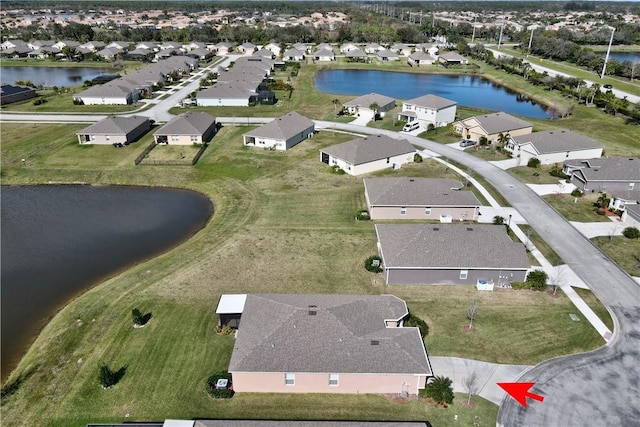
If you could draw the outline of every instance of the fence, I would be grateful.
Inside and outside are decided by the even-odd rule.
[[[192,166],[196,164],[199,160],[208,146],[207,143],[202,144],[199,150],[191,160],[154,160],[146,159],[151,150],[157,145],[153,142],[137,157],[135,161],[135,165],[139,165],[168,166]]]
[[[135,165],[139,165],[148,155],[154,148],[155,148],[156,144],[154,140],[150,145],[146,147],[140,155],[135,159],[134,163]]]

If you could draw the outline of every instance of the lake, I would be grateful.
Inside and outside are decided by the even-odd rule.
[[[640,52],[610,52],[609,59],[615,59],[620,62],[629,61],[633,63],[640,62]],[[601,52],[602,56],[604,57],[606,56],[606,52]]]
[[[127,267],[165,251],[184,241],[205,226],[213,211],[213,206],[209,199],[199,193],[183,190],[117,186],[40,185],[2,187],[0,194],[2,208],[0,212],[2,226],[0,230],[2,261],[0,267],[2,278],[0,307],[1,333],[1,367],[3,380],[9,375],[42,327],[69,300]]]
[[[486,79],[479,76],[467,75],[457,75],[425,74],[368,70],[324,70],[315,74],[315,86],[318,91],[323,92],[347,95],[363,95],[373,92],[399,99],[410,99],[427,94],[432,94],[456,101],[461,105],[504,112],[536,118],[550,118],[551,114],[542,106],[530,100],[525,96],[509,90]]]
[[[105,74],[114,74],[114,70],[107,68],[73,67],[43,67],[21,66],[12,66],[8,67],[1,67],[0,78],[0,82],[11,84],[18,80],[28,80],[37,85],[42,85],[45,87],[51,87],[55,86],[62,87],[69,87],[78,86],[82,84],[86,81]]]

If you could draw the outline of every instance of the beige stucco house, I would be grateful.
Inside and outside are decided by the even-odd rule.
[[[207,142],[217,132],[216,120],[214,116],[201,112],[189,111],[172,119],[160,128],[153,134],[156,144],[186,145],[201,144]]]
[[[308,138],[313,136],[315,128],[315,123],[311,120],[294,111],[285,114],[285,115],[248,132],[243,135],[243,145],[248,146],[270,149],[274,149],[283,151],[289,149]]]
[[[438,220],[443,222],[462,221],[477,221],[480,207],[480,203],[476,196],[471,191],[467,190],[461,182],[451,179],[427,178],[393,177],[395,178],[367,178],[363,179],[365,190],[365,196],[371,220],[397,219],[418,220]]]
[[[131,116],[127,117],[119,116],[109,116],[104,119],[97,122],[81,130],[76,133],[80,144],[128,144],[136,140],[150,130],[151,125],[150,121],[147,117],[137,116]]]
[[[350,114],[355,115],[366,112],[369,113],[373,113],[370,106],[374,104],[378,104],[378,111],[380,116],[384,117],[388,111],[394,108],[396,104],[395,99],[387,96],[374,93],[363,95],[344,103],[343,106],[348,110]]]
[[[237,392],[304,393],[402,393],[414,395],[425,386],[427,380],[433,374],[419,328],[403,327],[408,311],[404,301],[392,295],[264,295],[248,294],[244,302],[228,371],[232,374],[233,389]]]
[[[504,112],[500,112],[490,114],[475,116],[453,123],[453,131],[457,134],[462,136],[462,138],[472,140],[478,143],[482,137],[486,137],[489,143],[496,143],[501,132],[504,135],[509,134],[512,138],[526,135],[531,133],[533,125],[530,123]]]

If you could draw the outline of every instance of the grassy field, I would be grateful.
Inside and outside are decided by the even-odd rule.
[[[555,165],[541,165],[536,168],[532,168],[525,165],[509,169],[508,171],[522,181],[531,184],[559,184],[562,180],[559,178],[551,175],[550,172]]]
[[[594,204],[597,200],[600,194],[585,194],[584,196],[576,198],[568,194],[559,194],[542,196],[548,204],[552,206],[569,221],[584,222],[610,222],[606,215],[598,215],[595,211]]]
[[[49,113],[58,113],[62,112],[75,113],[115,113],[133,111],[145,105],[141,103],[130,105],[73,105],[73,94],[81,92],[85,89],[80,86],[73,88],[66,88],[57,92],[51,89],[37,90],[39,97],[47,102],[35,106],[32,99],[3,106],[2,105],[1,112],[26,112]]]
[[[55,125],[2,124],[2,184],[42,183],[52,181],[187,187],[202,192],[214,201],[216,212],[206,227],[183,245],[136,266],[88,291],[63,308],[43,330],[9,380],[21,379],[16,393],[5,397],[0,411],[5,426],[34,425],[83,426],[89,421],[122,421],[126,412],[134,419],[210,417],[283,417],[280,407],[287,406],[288,417],[315,419],[330,418],[363,419],[432,420],[435,425],[447,425],[454,412],[429,408],[418,402],[400,405],[380,396],[306,396],[246,394],[221,403],[207,398],[203,384],[210,373],[227,367],[233,339],[214,334],[214,309],[221,293],[346,293],[369,294],[392,293],[407,299],[410,309],[427,321],[432,331],[425,341],[430,354],[459,356],[498,362],[534,363],[557,355],[596,348],[604,343],[587,322],[569,322],[567,313],[576,311],[567,300],[533,292],[500,292],[480,294],[468,287],[386,287],[381,276],[365,271],[362,261],[377,252],[373,222],[354,220],[354,213],[365,207],[362,178],[333,174],[318,159],[318,149],[353,138],[347,134],[324,132],[284,153],[243,147],[240,139],[247,126],[223,126],[195,167],[133,166],[147,139],[123,148],[78,145],[74,134],[82,125]],[[376,175],[433,176],[454,176],[437,162],[427,161]],[[122,381],[112,390],[101,390],[97,380],[98,365],[103,362],[115,369],[127,367]],[[462,331],[466,307],[473,298],[480,301],[481,309],[476,330],[470,334]],[[135,307],[154,315],[146,328],[133,330],[129,313]],[[482,425],[494,425],[496,406],[486,403],[469,412],[481,411]]]
[[[596,314],[599,318],[609,329],[613,331],[614,327],[613,320],[611,316],[606,308],[595,295],[591,290],[579,288],[573,288],[576,292],[587,304]]]
[[[555,266],[560,265],[564,263],[560,256],[556,254],[553,250],[535,231],[532,227],[526,224],[520,224],[519,227],[542,254],[548,262]]]
[[[640,276],[640,239],[631,239],[621,236],[615,236],[611,238],[608,236],[602,236],[591,239],[593,242],[622,268],[629,274],[633,276]],[[625,227],[621,223],[620,228]]]

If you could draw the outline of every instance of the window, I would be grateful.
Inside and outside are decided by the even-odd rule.
[[[338,386],[339,384],[339,375],[337,374],[329,374],[329,385],[332,386]]]
[[[427,215],[427,216],[431,215],[431,213],[432,209],[430,207],[426,207],[428,208],[425,208],[425,215]]]
[[[460,273],[460,277],[458,277],[462,280],[466,280],[468,276],[468,270],[461,270]]]
[[[190,136],[190,141],[193,142],[197,142],[199,141],[199,137],[197,135],[194,135]]]
[[[285,385],[291,385],[291,386],[295,385],[295,374],[293,373],[285,373]]]
[[[401,215],[406,215],[407,209],[406,207],[401,207],[400,212]]]
[[[173,135],[172,134],[171,139],[174,142],[178,142],[179,140],[179,136],[175,135]]]

